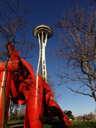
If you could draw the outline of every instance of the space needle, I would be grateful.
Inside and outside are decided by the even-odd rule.
[[[45,25],[38,25],[40,26],[36,26],[33,30],[33,34],[37,39],[38,37],[39,45],[39,58],[38,63],[36,76],[38,76],[40,70],[40,74],[45,82],[47,83],[47,74],[46,63],[45,54],[45,50],[47,42],[47,38],[48,40],[51,36],[52,38],[53,32],[53,31],[49,26]]]

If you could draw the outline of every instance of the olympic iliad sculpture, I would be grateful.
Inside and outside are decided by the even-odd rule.
[[[12,52],[12,53],[10,56],[10,61],[8,62],[7,69],[8,71],[6,85],[5,89],[6,97],[6,123],[7,125],[8,113],[10,98],[11,97],[13,102],[18,105],[22,104],[26,104],[25,115],[24,124],[24,128],[42,128],[43,126],[43,116],[47,116],[49,118],[53,116],[58,116],[59,118],[63,123],[65,127],[69,126],[73,126],[72,125],[64,113],[59,106],[54,100],[53,98],[54,96],[52,91],[48,85],[47,82],[47,73],[46,68],[45,57],[44,53],[45,51],[44,47],[46,46],[47,39],[52,36],[52,30],[49,26],[43,25],[39,25],[41,26],[37,26],[33,31],[34,36],[38,38],[39,40],[40,51],[40,55],[38,65],[36,77],[35,78],[34,72],[32,67],[28,62],[21,58],[21,57],[17,50],[9,42],[8,47],[9,53]],[[2,88],[4,80],[5,74],[5,64],[4,62],[0,62],[0,128],[1,128],[2,117],[3,107],[3,101]],[[41,63],[41,77],[39,74],[39,66]]]

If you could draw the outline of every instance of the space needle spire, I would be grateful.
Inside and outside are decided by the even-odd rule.
[[[45,82],[47,83],[47,74],[46,63],[45,54],[45,50],[47,42],[47,38],[48,39],[53,35],[53,31],[49,26],[45,25],[40,25],[36,27],[33,29],[33,34],[37,39],[38,37],[39,45],[39,58],[38,63],[36,77],[39,73],[39,69],[40,70],[40,74]]]

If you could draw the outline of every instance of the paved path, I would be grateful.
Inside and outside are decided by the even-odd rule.
[[[7,127],[8,126],[10,128],[24,128],[24,124],[20,123],[20,119],[19,121],[17,120],[15,121],[8,121]]]

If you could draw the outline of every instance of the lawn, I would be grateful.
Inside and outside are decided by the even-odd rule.
[[[79,121],[72,121],[72,125],[74,126],[68,128],[96,128],[96,122],[90,121],[84,121],[86,122],[81,121],[77,122]],[[55,122],[51,121],[53,122],[47,123],[45,122],[43,126],[43,128],[64,128],[64,126],[60,123],[62,122],[56,121],[57,122],[53,121]]]
[[[84,123],[83,121],[79,121],[79,122],[78,121],[72,121],[72,124],[73,126],[68,128],[96,128],[96,122],[93,122],[93,121],[85,121]],[[52,120],[52,121],[47,120],[43,122],[43,128],[64,128],[64,126],[62,124],[59,120]],[[10,123],[11,125],[9,125],[9,127],[6,128],[10,128],[10,126],[12,127],[12,124],[14,124],[16,127],[17,125],[24,124],[24,121],[20,121],[20,120],[15,122],[13,121]],[[17,128],[23,128],[24,126],[22,126]],[[13,128],[15,127],[13,126]],[[12,122],[13,122],[13,123]]]
[[[83,121],[85,122],[81,121],[77,122],[79,121],[73,121],[72,124],[73,124],[72,128],[96,128],[96,122],[90,121]]]

